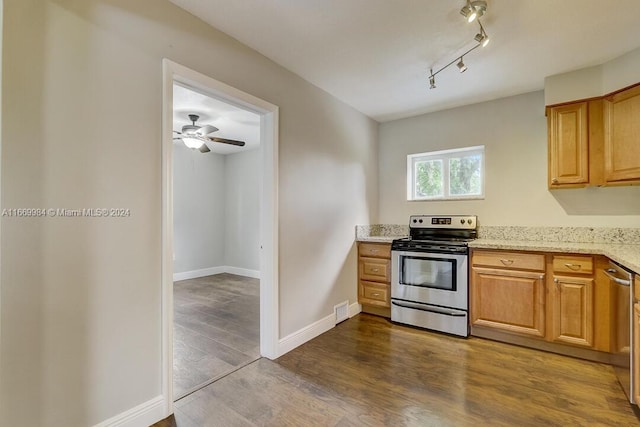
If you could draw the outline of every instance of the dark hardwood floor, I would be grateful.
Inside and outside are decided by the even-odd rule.
[[[260,359],[246,366],[177,402],[174,415],[156,425],[166,427],[281,425],[305,426],[640,426],[610,366],[476,338],[462,339],[393,324],[385,319],[370,315],[360,314],[274,361]]]
[[[259,346],[259,280],[228,274],[220,274],[211,276],[174,282],[174,401],[192,391],[260,357]]]

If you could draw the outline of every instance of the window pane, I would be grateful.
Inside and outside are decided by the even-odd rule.
[[[468,155],[470,156],[451,158],[449,159],[450,195],[477,195],[481,194],[481,172],[480,168],[481,162],[481,154]]]
[[[443,165],[442,160],[432,160],[428,161],[424,161],[416,162],[415,167],[415,187],[416,197],[436,197],[443,196]]]

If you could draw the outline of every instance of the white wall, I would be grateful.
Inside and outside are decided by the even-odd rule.
[[[226,193],[225,156],[211,152],[205,153],[189,149],[183,144],[174,144],[173,150],[174,232],[174,273],[186,272],[225,265],[225,197]]]
[[[280,338],[330,315],[336,302],[356,299],[355,225],[377,220],[377,124],[290,72],[164,0],[8,0],[4,2],[2,98],[2,208],[43,207],[121,207],[131,209],[129,218],[1,218],[3,265],[0,274],[0,411],[3,425],[28,426],[91,426],[153,399],[161,393],[161,153],[162,57],[185,65],[280,107],[279,207],[280,215]]]
[[[410,214],[477,214],[481,225],[564,226],[599,226],[640,227],[640,186],[632,187],[575,189],[548,191],[547,186],[547,144],[546,121],[544,114],[544,94],[540,91],[381,124],[379,148],[379,218],[381,223],[406,224]],[[408,154],[476,145],[485,145],[485,159],[486,175],[484,200],[414,202],[406,201],[406,158]]]
[[[205,154],[190,149],[181,144],[175,144],[174,149],[174,168],[173,172],[174,200],[174,273],[182,273],[205,269],[233,267],[235,274],[256,272],[260,269],[260,187],[261,171],[261,153],[260,149],[234,154],[222,155],[211,152]],[[253,270],[247,272],[241,270]]]
[[[260,187],[262,166],[260,150],[252,150],[235,154],[227,155],[225,161],[225,186],[226,190],[225,205],[225,244],[224,265],[231,267],[256,271],[260,269],[260,251],[259,247],[260,227]]]

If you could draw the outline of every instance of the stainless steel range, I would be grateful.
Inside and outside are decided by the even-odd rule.
[[[391,320],[397,322],[465,337],[469,335],[468,316],[468,242],[477,237],[477,217],[469,215],[415,215],[410,217],[410,237],[392,241],[391,302]]]

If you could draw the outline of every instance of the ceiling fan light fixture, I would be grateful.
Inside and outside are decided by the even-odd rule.
[[[186,136],[181,138],[185,145],[189,148],[196,149],[201,147],[204,143],[199,139]]]

